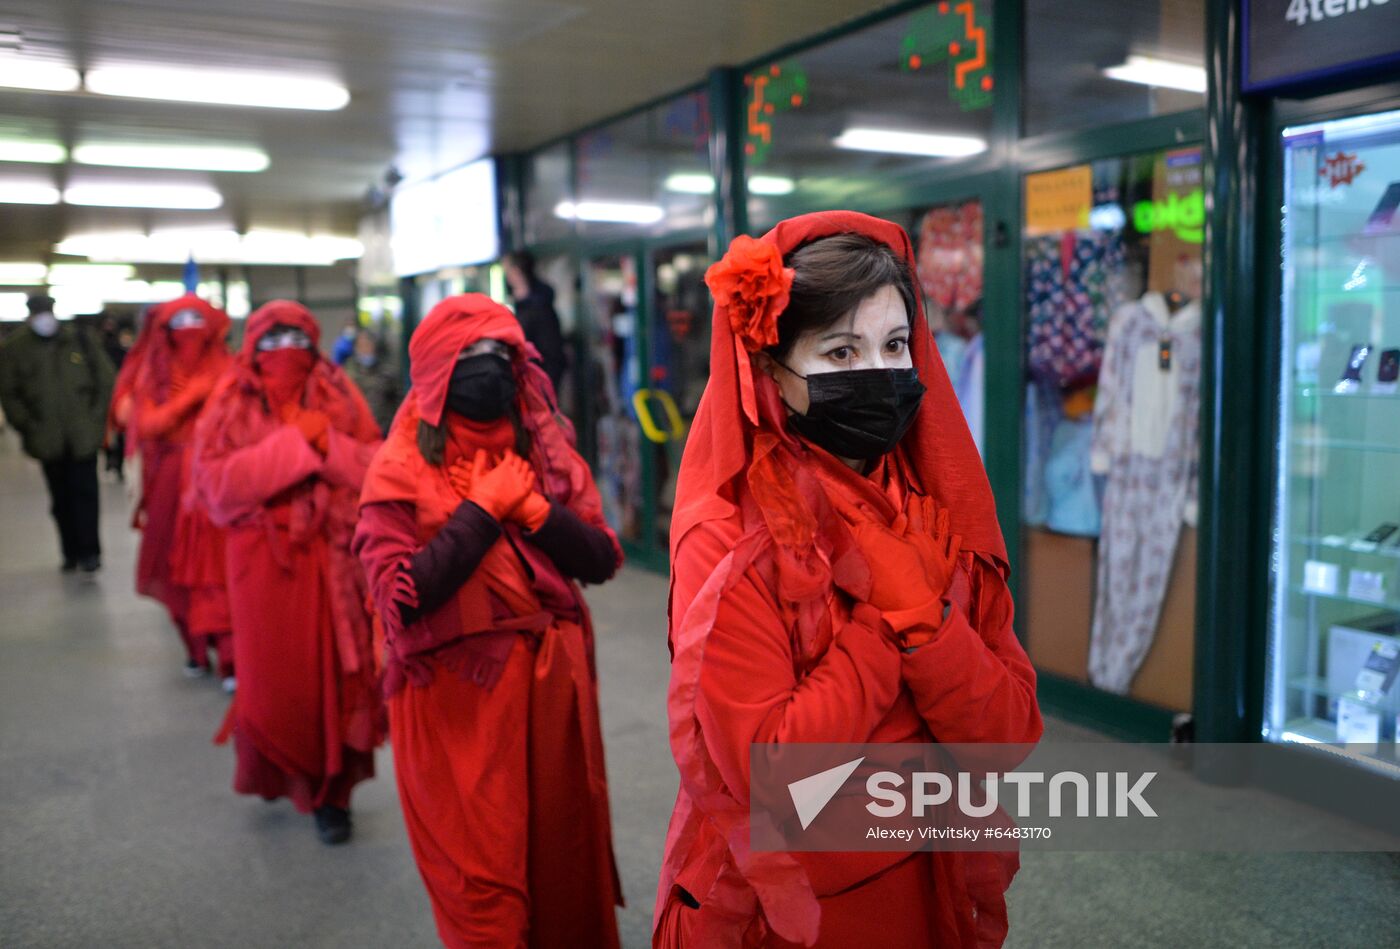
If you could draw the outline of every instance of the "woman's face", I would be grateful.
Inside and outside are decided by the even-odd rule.
[[[508,344],[494,339],[484,338],[471,344],[460,351],[458,358],[460,360],[473,356],[484,354],[495,355],[509,362],[511,358],[511,349]]]
[[[766,354],[760,354],[760,367],[769,372],[778,384],[784,400],[793,410],[805,414],[809,406],[807,384],[803,376],[845,370],[911,368],[913,364],[909,350],[910,325],[902,297],[895,286],[887,285],[864,299],[854,310],[829,327],[799,335],[782,366]]]

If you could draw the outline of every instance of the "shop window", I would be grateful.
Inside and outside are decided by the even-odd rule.
[[[700,90],[578,136],[575,141],[578,187],[576,198],[558,203],[549,210],[558,218],[576,220],[580,232],[590,237],[653,234],[706,227],[712,223],[715,185],[709,166],[710,119],[707,94]]]
[[[890,176],[920,171],[983,152],[987,147],[992,125],[993,82],[992,71],[993,30],[990,0],[934,3],[784,59],[764,64],[745,75],[745,153],[750,225],[764,230],[796,208],[841,206],[850,196],[888,182]]]
[[[1024,268],[1027,384],[1023,513],[1027,579],[1024,607],[1030,654],[1041,669],[1169,708],[1190,709],[1195,590],[1194,569],[1199,405],[1201,252],[1204,222],[1201,150],[1197,147],[1130,156],[1029,175],[1024,179]]]
[[[537,152],[528,158],[525,173],[524,196],[525,242],[530,245],[566,238],[571,234],[571,221],[554,214],[560,203],[572,200],[569,142],[563,142]]]
[[[1025,63],[1023,97],[1024,133],[1029,136],[1111,124],[1203,108],[1206,79],[1204,64],[1205,0],[1140,0],[1136,2],[1104,3],[1099,0],[1025,0]]]
[[[1396,678],[1400,662],[1400,591],[1397,587],[1400,541],[1396,487],[1400,474],[1400,213],[1400,112],[1343,119],[1284,130],[1283,281],[1279,408],[1278,493],[1274,500],[1272,602],[1265,734],[1274,741],[1347,742],[1346,754],[1378,758],[1393,766],[1400,701]]]

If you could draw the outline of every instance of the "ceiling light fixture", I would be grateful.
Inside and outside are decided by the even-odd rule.
[[[98,261],[150,264],[158,263],[181,264],[192,256],[199,263],[220,264],[329,266],[341,260],[357,258],[363,254],[363,244],[354,238],[331,235],[310,235],[294,232],[254,230],[242,235],[230,229],[172,229],[146,234],[129,232],[80,234],[68,237],[55,246],[55,253]]]
[[[41,262],[0,262],[0,285],[21,286],[32,286],[44,284],[47,273],[47,267]]]
[[[846,130],[834,140],[833,144],[841,149],[933,157],[964,157],[978,154],[986,150],[988,144],[981,137],[854,127]]]
[[[73,148],[73,161],[79,164],[122,167],[254,173],[264,171],[269,165],[268,155],[260,149],[248,147],[162,145],[109,143],[84,143]]]
[[[715,181],[711,175],[703,173],[673,173],[664,180],[664,188],[668,191],[689,194],[712,194],[715,190]]]
[[[1141,55],[1129,55],[1124,63],[1103,69],[1102,74],[1111,79],[1156,87],[1168,88],[1203,94],[1207,91],[1207,76],[1203,66],[1177,62]]]
[[[223,200],[220,192],[206,186],[188,185],[120,183],[94,183],[71,184],[63,193],[63,200],[69,204],[85,206],[197,210],[212,210],[222,206]]]
[[[103,264],[63,263],[50,266],[47,275],[48,283],[53,286],[68,286],[81,285],[86,286],[116,284],[133,279],[135,275],[135,268],[128,264]]]
[[[667,191],[690,194],[713,194],[716,186],[713,176],[702,173],[674,173],[665,179],[664,186]],[[750,193],[761,195],[784,195],[792,193],[795,189],[795,182],[790,178],[771,175],[755,175],[748,178],[747,187]]]
[[[18,89],[58,92],[69,92],[78,90],[81,84],[81,77],[77,70],[63,65],[15,55],[0,56],[0,87]]]
[[[759,195],[772,196],[778,196],[790,194],[795,190],[795,182],[790,178],[780,176],[762,175],[754,175],[748,179],[747,185],[749,192]]]
[[[53,205],[59,203],[61,196],[60,191],[50,183],[30,180],[0,180],[0,204]]]
[[[64,163],[68,156],[67,149],[60,143],[16,139],[0,140],[0,162],[10,162],[52,164]]]
[[[85,84],[88,91],[109,96],[249,107],[333,111],[344,108],[350,102],[350,93],[341,85],[332,81],[285,74],[235,71],[212,71],[200,68],[125,66],[96,67],[86,74]]]
[[[561,219],[600,223],[619,223],[644,225],[657,223],[665,217],[664,209],[657,205],[625,202],[595,201],[559,202],[553,212]]]

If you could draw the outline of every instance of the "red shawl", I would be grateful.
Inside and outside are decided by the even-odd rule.
[[[677,873],[686,865],[687,834],[697,811],[727,842],[726,868],[710,893],[700,894],[708,939],[728,940],[717,933],[761,911],[771,930],[790,942],[811,944],[817,936],[820,910],[804,868],[788,854],[751,852],[748,841],[748,789],[725,785],[696,710],[707,644],[720,600],[751,567],[774,579],[796,667],[809,670],[830,646],[833,583],[847,590],[868,589],[870,568],[828,500],[832,491],[850,492],[878,512],[898,511],[899,498],[909,491],[925,494],[950,511],[953,531],[962,537],[966,566],[980,558],[991,581],[1004,587],[1008,564],[990,487],[979,456],[933,341],[921,305],[914,315],[909,350],[926,391],[915,422],[895,452],[867,480],[791,435],[776,384],[766,373],[756,372],[724,306],[715,306],[709,380],[695,418],[680,467],[670,539],[673,574],[669,619],[673,666],[668,699],[672,749],[680,771],[682,795],[668,845],[657,905],[659,920]],[[889,245],[916,271],[913,248],[899,226],[852,211],[807,214],[781,223],[761,239],[785,256],[813,240],[853,231]],[[997,892],[975,895],[980,905],[993,907],[1001,898],[1000,854],[934,854],[935,861],[968,860],[963,879],[994,879]],[[740,537],[717,563],[689,555],[688,542],[706,543],[697,527],[718,520],[737,525],[725,535]],[[976,862],[1000,865],[982,873]],[[702,575],[679,577],[682,570],[701,571]],[[687,602],[679,602],[676,589],[686,590]]]
[[[517,389],[516,409],[531,441],[530,461],[538,479],[538,489],[551,500],[566,505],[585,522],[607,530],[621,560],[621,548],[603,519],[601,502],[587,465],[576,451],[573,426],[556,408],[553,386],[539,364],[536,350],[525,338],[519,322],[511,312],[480,293],[452,296],[438,304],[415,330],[409,345],[412,387],[391,426],[384,445],[371,464],[360,499],[361,506],[382,502],[406,502],[417,511],[421,541],[427,542],[462,502],[448,480],[445,467],[431,465],[423,458],[416,441],[420,419],[436,426],[442,419],[449,381],[460,352],[481,339],[493,339],[510,346]],[[510,627],[492,606],[495,599],[518,617],[522,610],[537,611],[556,599],[540,587],[541,576],[558,574],[546,560],[535,564],[536,590],[516,590],[513,578],[521,572],[507,548],[494,548],[456,599],[462,612],[460,634],[473,634]],[[384,610],[379,617],[385,636],[385,689],[392,695],[410,678],[422,683],[431,673],[422,656],[444,645],[425,621],[403,629],[395,610]],[[385,576],[394,589],[379,590],[378,602],[416,603],[406,564]],[[453,426],[451,452],[469,457],[472,449],[461,441],[471,438],[472,426]],[[559,578],[554,590],[581,611],[581,601],[568,592],[569,583]],[[457,645],[470,647],[468,635]]]

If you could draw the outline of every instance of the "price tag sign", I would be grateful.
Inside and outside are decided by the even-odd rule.
[[[1381,715],[1379,711],[1354,700],[1345,697],[1338,700],[1338,714],[1337,725],[1338,739],[1343,742],[1352,743],[1377,744],[1380,739],[1380,727]]]
[[[1304,563],[1304,575],[1303,586],[1307,592],[1325,595],[1335,595],[1338,590],[1340,569],[1338,565],[1316,560],[1309,560]]]
[[[1378,572],[1353,569],[1349,572],[1348,590],[1348,598],[1369,602],[1378,603],[1385,601],[1385,592],[1384,575]]]

